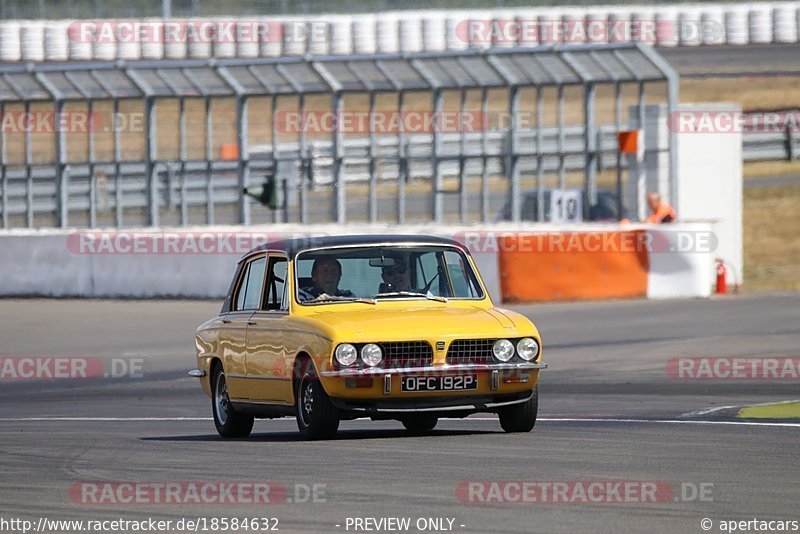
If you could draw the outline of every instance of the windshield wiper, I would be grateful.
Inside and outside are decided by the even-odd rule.
[[[386,297],[393,297],[397,296],[402,297],[421,297],[440,302],[447,302],[448,298],[433,295],[431,292],[423,293],[418,292],[402,291],[394,291],[392,292],[388,292],[380,293],[373,295],[373,299],[381,298]]]
[[[340,296],[320,295],[320,296],[310,300],[303,302],[303,304],[311,304],[329,302],[354,302],[365,303],[375,305],[376,301],[371,298],[347,297]]]

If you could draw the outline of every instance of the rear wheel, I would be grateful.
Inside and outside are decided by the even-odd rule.
[[[413,433],[418,433],[420,434],[432,431],[438,422],[438,416],[434,415],[415,415],[404,418],[401,421],[404,427],[409,431]]]
[[[228,438],[239,438],[246,437],[251,433],[254,422],[254,417],[249,415],[238,413],[230,402],[224,371],[221,365],[216,365],[212,379],[212,409],[215,425],[220,436]]]
[[[523,403],[505,407],[498,411],[499,418],[502,429],[506,432],[512,433],[523,432],[530,432],[534,427],[536,422],[538,411],[538,388],[534,388],[530,399]]]
[[[333,437],[338,430],[340,419],[338,410],[332,403],[330,398],[324,390],[321,383],[316,377],[313,370],[309,365],[304,372],[298,386],[296,398],[296,415],[299,432],[306,439],[325,439]]]

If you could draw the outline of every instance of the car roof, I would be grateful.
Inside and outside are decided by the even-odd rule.
[[[291,256],[303,251],[313,249],[319,249],[362,245],[366,246],[384,244],[405,244],[420,245],[427,244],[455,246],[464,249],[463,244],[451,239],[440,237],[425,235],[367,234],[364,235],[313,236],[272,241],[251,250],[242,257],[244,259],[255,253],[267,250],[275,250],[284,252]]]

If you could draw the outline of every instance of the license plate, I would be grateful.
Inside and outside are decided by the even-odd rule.
[[[469,374],[467,375],[445,376],[403,376],[401,383],[401,391],[406,392],[449,391],[474,390],[478,387],[477,374]]]

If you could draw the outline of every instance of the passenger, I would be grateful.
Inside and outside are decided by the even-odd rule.
[[[386,258],[394,260],[394,264],[390,266],[386,266],[382,268],[382,278],[385,283],[381,285],[382,292],[397,291],[412,291],[410,277],[410,272],[402,255],[398,254],[387,254]]]
[[[672,223],[676,221],[677,215],[674,209],[667,203],[662,201],[660,195],[655,192],[651,192],[647,197],[647,202],[652,214],[646,218],[646,223],[659,224]]]
[[[314,260],[311,276],[313,285],[299,289],[299,296],[301,301],[313,300],[324,296],[335,297],[356,297],[351,291],[338,289],[338,285],[341,279],[342,269],[340,262],[334,258],[325,257]]]

